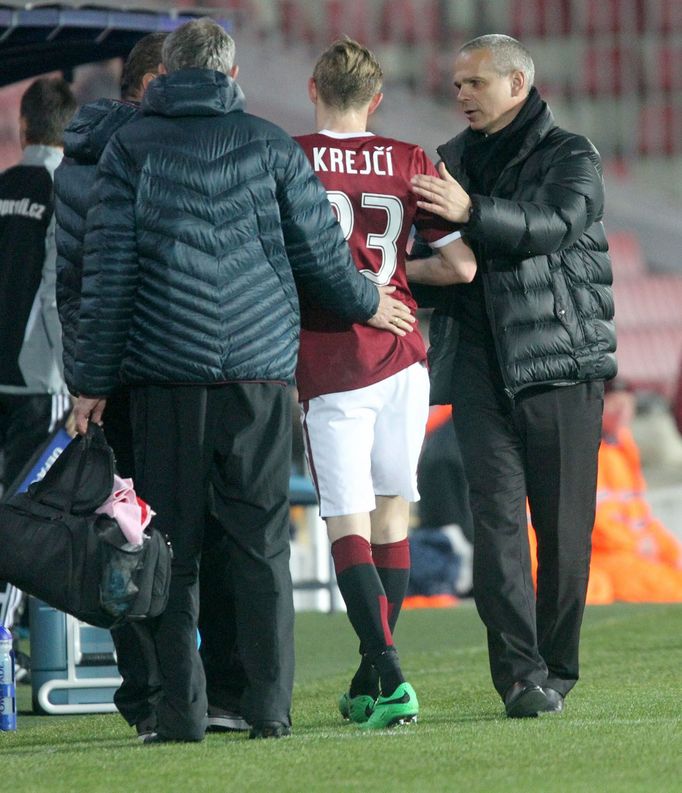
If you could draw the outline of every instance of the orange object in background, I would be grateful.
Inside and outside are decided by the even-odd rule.
[[[450,608],[455,606],[460,602],[456,596],[448,594],[428,595],[414,595],[408,596],[403,600],[402,609],[441,608]]]
[[[452,413],[452,406],[448,404],[449,405],[436,405],[430,407],[426,428],[426,433],[427,435],[433,432],[451,419]]]
[[[630,602],[682,602],[682,543],[654,516],[646,499],[646,485],[642,471],[638,448],[628,427],[620,427],[614,438],[602,440],[599,453],[597,508],[593,538],[593,568],[598,568],[611,578],[615,599]]]
[[[682,602],[682,543],[655,518],[646,499],[646,486],[641,467],[639,451],[629,429],[622,425],[613,437],[602,440],[599,451],[598,470],[597,505],[592,541],[592,557],[587,599],[587,604],[603,604],[615,601],[634,602]],[[537,566],[535,533],[529,523],[529,534],[534,582]]]
[[[593,538],[593,550],[599,553],[629,552],[649,561],[661,563],[682,573],[682,543],[654,517],[646,498],[646,485],[642,471],[639,453],[636,443],[629,429],[622,426],[614,439],[602,441],[599,452],[598,484],[597,489],[597,513]]]

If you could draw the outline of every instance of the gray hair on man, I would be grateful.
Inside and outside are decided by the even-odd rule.
[[[231,36],[215,21],[207,17],[185,23],[167,36],[163,46],[162,55],[163,65],[169,73],[183,69],[209,69],[228,74],[234,65],[235,43]]]
[[[514,71],[519,71],[525,74],[528,91],[532,86],[534,82],[535,69],[533,60],[527,48],[517,40],[509,36],[501,34],[488,34],[472,39],[460,47],[459,54],[473,50],[486,49],[490,50],[494,68],[501,75],[507,75]]]

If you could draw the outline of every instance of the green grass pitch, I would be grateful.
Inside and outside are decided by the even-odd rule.
[[[490,683],[484,632],[474,608],[467,603],[453,609],[406,612],[402,615],[396,635],[404,672],[419,694],[421,706],[420,723],[370,735],[341,720],[335,706],[355,667],[357,646],[344,614],[305,613],[297,615],[297,674],[294,701],[294,735],[278,741],[249,741],[244,734],[210,735],[199,745],[141,746],[119,715],[31,716],[29,686],[20,686],[19,731],[0,734],[0,768],[3,792],[12,793],[147,793],[209,793],[221,791],[280,793],[385,793],[436,791],[446,793],[634,793],[682,793],[682,605],[620,605],[588,608],[583,630],[582,679],[567,701],[565,714],[522,720],[505,719],[500,701]]]

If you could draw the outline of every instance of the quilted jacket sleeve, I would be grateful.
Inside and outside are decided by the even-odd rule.
[[[297,285],[304,299],[331,311],[351,322],[364,323],[373,316],[378,307],[379,295],[375,286],[358,272],[322,185],[315,175],[302,149],[296,144],[289,144],[286,152],[279,152],[285,159],[285,165],[278,169],[278,201],[280,208],[284,238],[288,256]]]
[[[104,152],[100,161],[92,194],[95,200],[87,215],[83,268],[81,305],[75,355],[74,380],[78,392],[87,396],[106,396],[117,387],[119,370],[127,342],[132,319],[139,268],[136,251],[135,201],[136,171],[118,137],[114,136]]]
[[[80,166],[64,160],[55,173],[55,204],[57,259],[56,264],[56,287],[57,305],[62,331],[64,375],[69,390],[74,394],[74,358],[80,306],[83,248],[87,207],[87,197],[95,170],[94,166]]]
[[[526,200],[509,200],[493,196],[472,195],[473,209],[471,219],[465,228],[470,239],[483,245],[487,254],[523,258],[554,253],[570,246],[577,241],[588,227],[600,219],[603,211],[604,192],[599,155],[586,138],[570,135],[555,153],[547,170],[533,181],[538,185],[533,195]]]

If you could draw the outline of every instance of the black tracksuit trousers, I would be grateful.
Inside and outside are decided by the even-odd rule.
[[[458,351],[454,381],[453,417],[467,472],[474,523],[474,593],[477,609],[487,629],[489,656],[493,682],[501,697],[516,680],[528,680],[566,694],[577,682],[579,636],[586,598],[596,498],[597,459],[603,404],[602,381],[523,390],[513,403],[501,392],[499,375],[482,349],[462,342]],[[532,583],[528,537],[526,497],[538,543],[537,598]]]
[[[213,509],[230,545],[228,578],[233,583],[238,651],[248,679],[241,703],[242,714],[251,725],[273,720],[289,724],[294,667],[293,595],[289,564],[289,509],[288,492],[291,446],[291,412],[286,387],[276,383],[240,383],[211,386],[147,386],[130,388],[137,492],[156,512],[155,525],[170,536],[174,553],[169,603],[153,630],[163,692],[157,707],[159,734],[168,739],[197,740],[203,737],[207,705],[205,675],[197,649],[196,634],[199,604],[199,566],[207,510]]]

